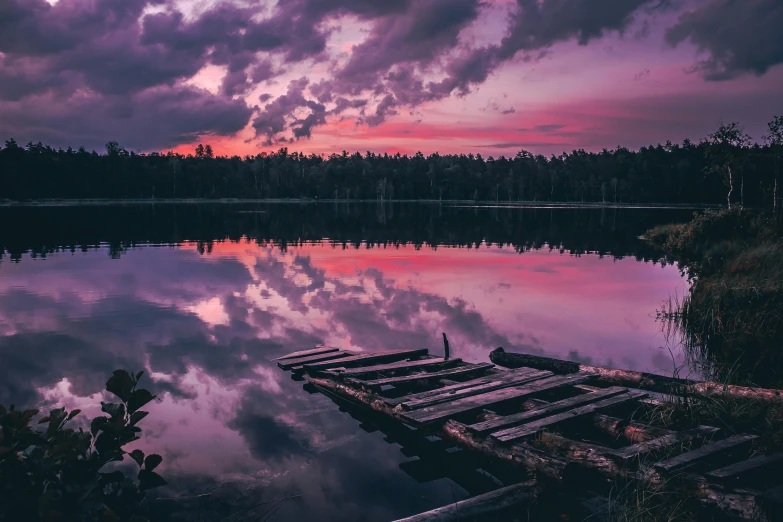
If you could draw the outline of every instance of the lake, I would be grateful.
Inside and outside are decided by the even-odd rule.
[[[99,415],[104,382],[114,369],[147,370],[142,383],[159,395],[142,424],[144,436],[135,446],[164,456],[160,471],[171,485],[151,495],[151,515],[220,521],[237,498],[258,503],[295,496],[274,506],[276,520],[387,521],[443,505],[471,494],[453,479],[421,477],[406,471],[409,459],[379,431],[368,429],[324,395],[308,393],[271,359],[318,344],[368,351],[425,347],[442,354],[441,332],[448,334],[453,356],[483,362],[495,347],[629,369],[669,373],[686,361],[676,341],[665,337],[654,313],[668,297],[687,293],[688,284],[676,267],[662,262],[638,236],[656,224],[688,220],[693,210],[609,208],[502,208],[437,205],[332,203],[328,204],[256,204],[0,207],[3,230],[0,245],[0,404],[79,407],[85,419]]]

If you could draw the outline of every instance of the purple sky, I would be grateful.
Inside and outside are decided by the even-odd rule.
[[[760,139],[771,116],[783,113],[783,2],[777,0],[338,0],[7,0],[0,0],[0,139],[39,140],[58,146],[98,148],[111,139],[137,150],[191,149],[197,141],[211,142],[219,154],[252,154],[284,146],[305,152],[362,151],[480,152],[485,155],[512,155],[522,148],[546,154],[577,148],[632,147],[669,140],[700,139],[721,120],[739,120],[754,139]]]

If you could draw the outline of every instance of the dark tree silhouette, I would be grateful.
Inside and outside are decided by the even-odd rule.
[[[522,150],[513,157],[484,157],[480,154],[422,155],[359,154],[305,155],[282,148],[276,152],[242,157],[215,156],[210,144],[198,144],[193,155],[129,152],[115,141],[107,143],[105,155],[81,149],[58,149],[30,142],[23,148],[10,138],[0,150],[0,200],[68,199],[213,198],[338,200],[342,201],[437,200],[490,201],[497,203],[532,201],[586,202],[628,204],[726,203],[736,187],[740,189],[742,202],[757,207],[776,201],[776,161],[780,169],[780,117],[770,126],[770,136],[763,145],[752,144],[736,123],[724,125],[702,142],[651,146],[632,151],[622,147],[591,153],[581,150],[545,157]],[[719,176],[705,176],[705,171]]]

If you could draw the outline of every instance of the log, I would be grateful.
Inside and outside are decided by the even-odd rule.
[[[675,395],[692,395],[706,397],[723,396],[728,398],[779,403],[783,403],[783,390],[746,387],[706,381],[700,382],[648,373],[600,367],[527,354],[505,352],[503,348],[498,348],[489,354],[493,363],[511,368],[528,367],[551,371],[557,374],[570,374],[580,372],[594,373],[598,375],[597,381],[610,385],[616,385]]]
[[[594,426],[609,435],[618,439],[622,438],[633,443],[643,442],[665,436],[674,434],[674,431],[634,421],[629,421],[619,418],[602,414],[596,414],[592,420]]]
[[[476,518],[499,514],[511,509],[535,500],[536,496],[535,482],[529,481],[503,488],[413,516],[398,520],[395,522],[453,522],[465,520],[472,520]]]
[[[674,448],[687,442],[698,439],[703,439],[715,435],[720,429],[709,426],[700,426],[689,430],[679,431],[619,449],[614,451],[617,458],[623,461],[628,461],[664,449]]]
[[[436,427],[435,433],[445,440],[451,441],[468,450],[474,451],[494,460],[556,480],[562,480],[567,467],[575,465],[600,472],[608,477],[639,478],[637,472],[630,471],[612,457],[615,450],[597,445],[577,442],[552,434],[544,434],[542,439],[547,451],[538,448],[526,443],[514,443],[505,445],[471,432],[466,425],[449,419],[445,424]],[[756,500],[756,492],[741,490],[725,491],[712,485],[703,476],[683,474],[681,478],[694,495],[737,517],[762,521],[770,520],[760,513]],[[378,396],[329,379],[306,376],[309,382],[324,392],[363,406],[397,420],[401,420],[399,411],[388,405]],[[648,481],[657,482],[667,480],[651,469],[645,476]]]

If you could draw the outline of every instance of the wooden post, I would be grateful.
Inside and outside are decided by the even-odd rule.
[[[752,388],[743,386],[729,385],[709,381],[699,382],[648,373],[600,367],[533,355],[505,352],[503,348],[498,348],[489,354],[493,363],[510,368],[529,367],[561,374],[570,374],[580,372],[597,374],[597,381],[607,385],[616,385],[675,395],[691,395],[707,397],[722,396],[730,398],[783,403],[783,390],[775,389]]]

